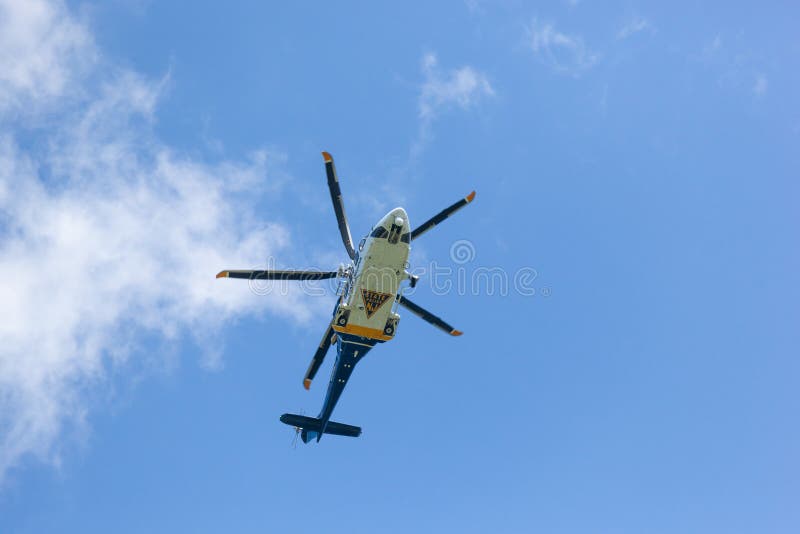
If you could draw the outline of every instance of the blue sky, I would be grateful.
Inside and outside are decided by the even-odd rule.
[[[0,532],[405,532],[797,532],[800,488],[798,254],[800,46],[795,5],[515,2],[312,5],[149,1],[72,2],[0,0],[0,442]],[[405,206],[413,226],[475,188],[476,202],[414,244],[411,262],[424,273],[413,298],[466,333],[452,339],[405,312],[395,340],[374,350],[353,375],[333,418],[365,429],[361,439],[325,438],[320,444],[291,448],[292,430],[277,421],[282,412],[318,412],[327,378],[305,391],[301,380],[333,306],[331,296],[305,294],[301,289],[259,291],[213,275],[223,268],[249,268],[271,261],[286,267],[332,268],[345,260],[325,182],[322,149],[335,156],[353,234],[361,235],[392,206]],[[487,267],[506,274],[509,291],[457,286]],[[449,292],[431,286],[433,267],[452,270]],[[530,274],[523,292],[513,281],[522,272]],[[460,263],[455,248],[467,246],[468,260]]]

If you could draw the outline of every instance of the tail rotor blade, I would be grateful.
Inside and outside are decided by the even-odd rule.
[[[322,152],[325,163],[328,185],[338,225],[344,245],[350,258],[355,259],[355,251],[344,207],[343,199],[337,176],[333,159],[331,155],[327,152]]]
[[[434,326],[453,336],[460,336],[463,332],[457,330],[440,318],[401,295],[399,303],[413,313]]]
[[[224,270],[217,274],[215,278],[232,278],[254,280],[289,280],[293,281],[304,280],[320,280],[334,278],[338,276],[338,272],[305,271],[283,270]]]
[[[473,190],[471,193],[437,214],[413,230],[410,235],[410,240],[412,241],[449,217],[454,213],[468,204],[474,199],[476,193]]]

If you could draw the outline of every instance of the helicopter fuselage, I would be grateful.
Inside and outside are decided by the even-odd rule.
[[[335,311],[332,326],[336,334],[337,355],[322,408],[318,417],[322,432],[303,433],[303,441],[315,436],[319,440],[326,427],[335,406],[355,366],[375,344],[390,340],[394,337],[400,316],[394,312],[394,305],[400,292],[400,283],[408,277],[407,271],[409,250],[409,225],[407,215],[403,208],[395,208],[383,217],[359,245],[352,274],[347,280],[340,302]]]
[[[333,328],[338,334],[350,334],[376,341],[389,341],[394,335],[399,317],[391,310],[399,292],[401,282],[407,278],[406,270],[410,248],[409,243],[409,226],[406,212],[401,208],[395,208],[382,218],[369,234],[360,243],[357,251],[352,275],[346,282],[341,301],[334,315]]]

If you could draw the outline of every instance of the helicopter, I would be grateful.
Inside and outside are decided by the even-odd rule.
[[[329,190],[343,244],[351,261],[334,271],[262,270],[222,270],[215,277],[251,280],[320,280],[338,278],[340,282],[332,318],[309,365],[303,380],[303,387],[308,390],[331,345],[336,343],[337,355],[321,410],[316,418],[287,413],[280,416],[280,421],[293,427],[304,443],[314,440],[318,442],[324,434],[353,437],[361,436],[361,427],[331,421],[330,417],[356,365],[377,344],[389,341],[395,336],[400,318],[396,308],[401,306],[451,336],[459,336],[463,333],[403,295],[405,280],[412,289],[417,283],[419,277],[408,272],[408,258],[412,242],[475,199],[475,190],[412,230],[406,211],[401,207],[394,208],[376,223],[356,248],[353,243],[333,158],[328,152],[321,152],[324,160]]]

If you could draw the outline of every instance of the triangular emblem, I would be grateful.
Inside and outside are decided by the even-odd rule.
[[[362,297],[364,302],[367,318],[370,318],[391,296],[391,294],[383,293],[378,292],[366,289],[362,289]]]

